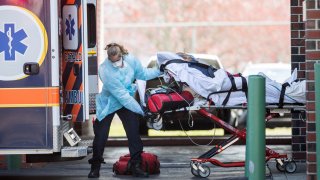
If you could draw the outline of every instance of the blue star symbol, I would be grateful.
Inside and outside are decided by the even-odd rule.
[[[75,32],[74,26],[75,24],[74,18],[71,19],[71,14],[69,14],[68,19],[67,18],[65,23],[67,27],[66,30],[66,35],[69,35],[69,40],[72,40],[72,36],[74,36]]]
[[[19,52],[20,54],[24,54],[27,48],[28,47],[24,44],[20,42],[27,37],[28,37],[24,30],[22,29],[18,30],[20,31],[15,32],[15,25],[13,24],[4,24],[4,32],[1,32],[0,30],[0,53],[5,52],[5,61],[14,61],[15,59],[15,52]]]

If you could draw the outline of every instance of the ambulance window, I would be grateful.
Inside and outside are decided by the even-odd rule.
[[[92,48],[95,47],[96,43],[96,12],[94,4],[87,4],[87,16],[88,32],[88,48]]]

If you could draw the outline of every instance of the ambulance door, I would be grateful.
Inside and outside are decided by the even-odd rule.
[[[97,95],[99,91],[98,86],[98,64],[97,53],[97,49],[96,42],[97,44],[96,33],[96,26],[97,28],[96,22],[97,18],[96,10],[97,4],[96,0],[87,0],[87,28],[88,44],[88,79],[89,101],[89,110],[90,118],[91,120],[95,118],[96,108],[96,102],[95,100]]]
[[[51,63],[57,64],[56,60],[52,52],[59,51],[51,47],[51,39],[50,4],[55,1],[41,0],[6,0],[0,2],[0,154],[21,154],[48,153],[52,152],[53,146],[53,117],[59,117],[59,98],[58,71],[54,69]]]
[[[87,85],[88,78],[88,74],[87,33],[87,23],[83,20],[86,19],[86,14],[87,4],[85,0],[62,0],[61,6],[62,20],[62,48],[62,60],[61,64],[62,66],[63,100],[63,116],[65,120],[69,120],[73,122],[82,122],[89,118],[89,104],[88,83]]]

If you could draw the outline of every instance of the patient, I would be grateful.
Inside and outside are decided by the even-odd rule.
[[[194,91],[204,98],[211,99],[216,106],[229,106],[247,103],[247,99],[246,94],[248,77],[234,76],[223,69],[218,69],[208,66],[209,71],[207,73],[206,67],[199,63],[200,67],[196,65],[197,61],[193,56],[183,53],[159,52],[157,55],[157,62],[159,66],[164,72],[164,80],[168,83],[172,78],[176,81],[185,83]],[[297,81],[297,70],[295,69],[290,77],[289,76],[283,85],[269,78],[263,73],[258,74],[266,78],[266,103],[270,104],[271,103],[279,104],[288,103],[305,103],[305,96],[306,84],[305,80],[301,81]]]

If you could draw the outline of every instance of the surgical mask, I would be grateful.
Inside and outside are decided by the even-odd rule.
[[[116,68],[118,68],[122,66],[123,62],[122,56],[121,59],[117,61],[112,63],[112,65]]]

